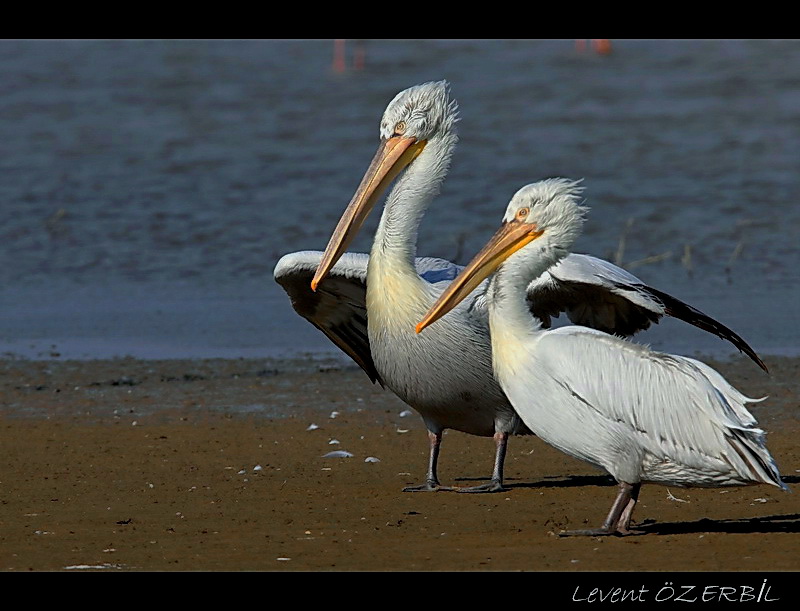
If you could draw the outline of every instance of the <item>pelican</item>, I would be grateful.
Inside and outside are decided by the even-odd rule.
[[[579,233],[585,209],[576,202],[582,190],[577,181],[550,179],[522,187],[512,198],[500,229],[439,297],[416,328],[418,333],[436,320],[447,321],[446,313],[453,309],[494,271],[486,289],[494,373],[510,402],[529,430],[561,451],[607,471],[619,482],[618,492],[606,520],[599,529],[565,532],[569,534],[631,534],[630,523],[642,481],[674,486],[708,487],[769,484],[788,491],[765,444],[765,435],[745,406],[757,400],[745,397],[712,368],[697,360],[655,351],[604,332],[579,326],[546,329],[530,315],[527,291],[531,280],[540,276],[565,256]]]
[[[416,257],[417,230],[422,217],[444,180],[456,142],[457,103],[450,99],[448,83],[441,81],[415,86],[400,92],[387,106],[380,123],[381,144],[354,196],[337,225],[324,253],[306,250],[284,255],[275,267],[274,278],[289,294],[293,307],[361,367],[373,381],[387,387],[422,416],[428,432],[430,446],[426,482],[404,491],[431,491],[441,489],[437,469],[442,433],[448,428],[480,436],[494,437],[496,449],[492,479],[485,485],[457,488],[469,492],[503,491],[503,465],[509,434],[528,434],[492,375],[491,354],[486,303],[479,295],[467,301],[444,322],[423,336],[415,335],[414,326],[462,267],[440,258]],[[729,340],[763,368],[763,363],[742,338],[720,323],[675,298],[650,287],[625,270],[593,257],[573,253],[532,281],[527,290],[530,313],[549,327],[552,317],[565,311],[572,322],[623,335],[633,334],[668,314]],[[383,192],[396,179],[385,204],[370,255],[344,252]]]

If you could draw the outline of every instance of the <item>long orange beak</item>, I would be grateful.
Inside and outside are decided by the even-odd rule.
[[[420,333],[423,329],[443,316],[451,310],[498,268],[512,254],[543,234],[534,223],[527,223],[516,220],[505,222],[489,241],[452,282],[429,310],[423,319],[416,327],[416,332]]]
[[[352,199],[345,210],[332,235],[311,282],[311,290],[316,291],[317,286],[326,276],[353,240],[380,196],[401,171],[412,162],[428,142],[411,137],[394,136],[382,142]]]

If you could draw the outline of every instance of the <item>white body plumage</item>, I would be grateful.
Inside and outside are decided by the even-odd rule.
[[[274,277],[287,291],[296,310],[318,328],[365,370],[372,380],[381,382],[421,414],[433,438],[427,490],[437,487],[436,463],[441,432],[447,428],[497,438],[497,452],[490,490],[502,489],[502,465],[507,434],[527,432],[492,375],[486,300],[480,289],[467,299],[444,325],[423,338],[414,333],[414,326],[461,268],[441,259],[415,257],[417,232],[422,216],[443,182],[456,141],[457,106],[450,98],[446,82],[417,85],[399,93],[387,107],[381,120],[379,149],[324,252],[304,251],[284,256],[275,268]],[[731,341],[757,359],[746,343],[733,332],[689,306],[642,283],[638,278],[607,262],[584,255],[571,255],[529,283],[529,312],[549,326],[550,318],[565,311],[572,321],[626,336],[646,328],[664,315],[674,315]],[[387,199],[369,256],[343,252],[384,189],[396,179]]]
[[[598,330],[572,326],[549,330],[530,315],[526,297],[530,283],[566,255],[583,223],[584,208],[576,203],[582,189],[576,182],[551,178],[522,188],[510,201],[502,227],[448,287],[417,326],[419,332],[441,318],[441,324],[475,284],[493,273],[487,291],[494,374],[519,416],[533,433],[559,450],[608,471],[620,484],[620,492],[602,529],[580,534],[627,533],[641,481],[676,486],[713,487],[764,483],[787,489],[765,444],[765,435],[746,406],[756,400],[745,397],[711,367],[691,358],[661,353]]]
[[[502,321],[492,322],[495,375],[522,419],[540,438],[568,454],[602,468],[618,480],[630,483],[643,481],[675,486],[717,486],[765,483],[780,485],[777,469],[764,444],[764,434],[745,406],[756,401],[745,397],[711,368],[695,359],[660,353],[607,334],[582,327],[564,327],[528,336],[504,332]]]

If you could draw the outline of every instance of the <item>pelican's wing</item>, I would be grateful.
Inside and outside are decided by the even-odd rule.
[[[554,382],[568,391],[570,405],[561,405],[558,409],[571,409],[587,418],[594,418],[599,414],[611,429],[622,425],[656,461],[670,456],[679,458],[684,464],[700,469],[707,458],[726,462],[742,475],[784,488],[777,468],[765,445],[764,434],[745,405],[758,401],[744,396],[712,368],[694,359],[655,352],[644,346],[587,328],[570,326],[555,329],[544,336],[536,348],[547,356],[541,363]]]
[[[464,267],[441,258],[431,257],[417,257],[415,260],[415,265],[417,272],[423,279],[432,284],[440,282],[452,282]]]
[[[278,262],[274,271],[274,278],[288,294],[295,311],[324,333],[330,340],[357,363],[367,374],[373,382],[383,383],[372,359],[368,335],[366,301],[366,280],[369,255],[362,253],[344,253],[315,291],[310,290],[310,282],[324,253],[317,251],[300,251],[285,255]],[[432,284],[452,281],[462,268],[444,259],[428,257],[420,257],[415,260],[417,270],[421,277]]]
[[[527,291],[531,311],[548,328],[552,318],[564,311],[573,323],[622,336],[629,336],[646,329],[665,315],[682,320],[730,342],[767,372],[766,367],[751,347],[735,332],[697,309],[663,292],[648,286],[635,276],[611,263],[588,255],[570,254],[529,284]]]
[[[383,383],[375,367],[370,350],[367,327],[366,294],[366,282],[368,255],[360,253],[345,253],[334,266],[327,277],[319,285],[316,291],[311,291],[310,284],[322,256],[322,251],[301,251],[285,255],[278,262],[274,270],[274,278],[288,294],[295,311],[324,333],[331,341],[350,357],[363,369],[373,382]]]

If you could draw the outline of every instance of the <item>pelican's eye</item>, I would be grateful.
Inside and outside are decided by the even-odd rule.
[[[395,126],[394,133],[397,135],[403,135],[408,127],[404,121],[399,121]]]
[[[522,221],[526,219],[530,211],[529,208],[522,208],[517,211],[516,216],[516,220]]]

